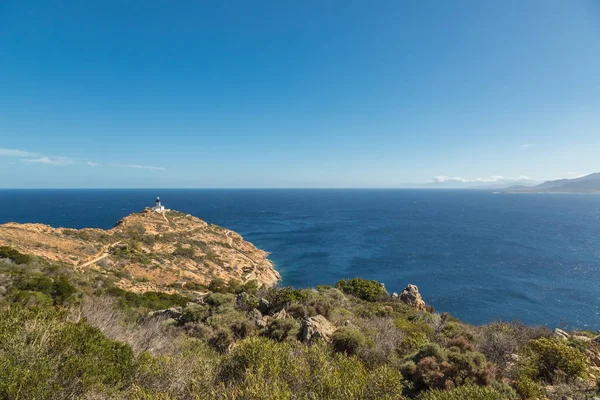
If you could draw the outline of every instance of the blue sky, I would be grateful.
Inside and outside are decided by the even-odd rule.
[[[394,187],[413,182],[430,182],[434,179],[493,180],[525,176],[539,181],[600,171],[600,3],[596,1],[523,0],[489,1],[284,1],[62,1],[58,2],[9,0],[0,2],[0,187]]]

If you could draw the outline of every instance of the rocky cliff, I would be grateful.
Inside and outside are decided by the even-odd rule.
[[[46,225],[8,223],[0,226],[0,246],[9,246],[23,253],[66,264],[77,270],[93,269],[118,278],[117,285],[123,289],[136,292],[157,291],[175,291],[181,288],[199,288],[217,278],[227,281],[234,279],[244,282],[255,280],[261,285],[271,286],[279,280],[279,275],[267,257],[268,253],[257,248],[233,231],[207,223],[193,216],[174,211],[159,213],[147,209],[139,213],[134,213],[122,219],[111,230],[54,228]]]

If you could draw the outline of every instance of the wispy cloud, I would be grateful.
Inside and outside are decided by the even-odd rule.
[[[0,148],[0,156],[19,157],[39,157],[40,155],[41,154],[16,149]]]
[[[528,144],[523,144],[519,147],[524,148],[531,148],[535,146],[534,144],[526,143]]]
[[[42,164],[56,166],[65,166],[75,164],[81,165],[84,164],[91,167],[100,167],[104,165],[98,162],[86,160],[82,158],[74,158],[62,156],[45,155],[40,153],[27,151],[18,149],[0,148],[0,156],[13,157],[20,158],[20,161],[27,163],[38,164]],[[152,170],[165,170],[164,167],[133,164],[110,164],[111,166],[118,167],[139,169]]]
[[[72,160],[66,157],[54,156],[50,157],[44,156],[39,158],[27,159],[23,159],[24,162],[31,163],[36,163],[52,165],[59,166],[63,166],[72,164],[73,162]]]
[[[434,182],[440,183],[447,182],[473,183],[490,183],[508,181],[528,181],[533,180],[526,176],[511,177],[497,176],[493,176],[486,178],[477,178],[471,179],[462,177],[454,176],[436,176],[433,178]]]
[[[115,164],[113,165],[117,167],[128,168],[140,169],[157,170],[165,170],[165,168],[164,167],[150,166],[143,165],[129,164]]]

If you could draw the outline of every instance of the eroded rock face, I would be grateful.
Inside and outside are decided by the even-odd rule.
[[[302,342],[307,343],[313,343],[319,340],[323,340],[326,342],[330,342],[333,334],[336,328],[322,315],[317,315],[303,320],[299,337]]]
[[[410,284],[400,293],[399,299],[406,304],[417,309],[422,311],[426,311],[426,305],[421,295],[417,286]]]

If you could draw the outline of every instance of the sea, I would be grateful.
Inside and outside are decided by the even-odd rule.
[[[81,228],[86,227],[109,229],[122,217],[152,205],[158,195],[166,207],[196,216],[204,220],[236,231],[258,247],[267,251],[282,277],[281,285],[297,287],[331,285],[343,278],[362,277],[383,282],[390,293],[399,292],[409,283],[417,285],[425,300],[439,312],[448,312],[466,322],[480,324],[501,320],[575,329],[600,330],[600,195],[540,194],[503,195],[481,190],[338,189],[185,189],[99,190],[0,190],[0,222],[38,222],[57,227]]]

